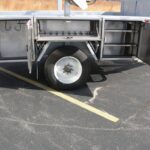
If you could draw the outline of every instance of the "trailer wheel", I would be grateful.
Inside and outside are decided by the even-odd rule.
[[[75,47],[71,46],[64,46],[66,47],[62,47],[58,48],[52,52],[48,58],[45,63],[44,72],[45,70],[45,76],[49,84],[56,89],[64,90],[69,89],[73,89],[78,87],[84,84],[87,80],[89,76],[91,68],[91,65],[90,60],[86,54],[79,49]]]

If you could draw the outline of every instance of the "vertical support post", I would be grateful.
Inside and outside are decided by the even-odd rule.
[[[57,0],[57,8],[59,12],[62,11],[62,0]]]
[[[70,16],[70,4],[68,0],[65,0],[64,9],[64,16]]]

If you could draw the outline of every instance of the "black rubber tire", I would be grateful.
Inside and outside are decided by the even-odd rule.
[[[79,49],[75,47],[71,46],[62,46],[64,47],[60,47],[55,50],[50,54],[45,63],[44,69],[45,77],[47,80],[49,84],[49,85],[58,90],[61,90],[74,89],[84,84],[87,80],[89,76],[91,69],[91,63],[89,57],[83,52]],[[80,79],[75,82],[71,84],[64,84],[58,81],[55,76],[54,73],[54,66],[57,61],[63,57],[65,57],[66,56],[70,56],[74,57],[79,60],[82,66],[82,73]]]

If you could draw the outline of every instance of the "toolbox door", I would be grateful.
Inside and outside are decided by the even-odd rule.
[[[102,31],[102,35],[101,54],[101,59],[104,60],[123,60],[130,59],[134,56],[138,56],[139,44],[140,35],[142,24],[141,26],[141,22],[137,21],[116,20],[113,20],[109,19],[111,20],[103,20]]]

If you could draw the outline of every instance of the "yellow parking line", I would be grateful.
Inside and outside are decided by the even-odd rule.
[[[49,87],[38,82],[27,78],[16,73],[9,70],[5,69],[1,67],[0,66],[0,71],[1,71],[7,74],[16,78],[24,81],[39,88],[43,89],[50,93],[51,93],[56,96],[61,98],[69,102],[86,110],[104,118],[110,121],[115,123],[119,121],[119,118],[116,117],[106,112],[89,105],[84,103],[77,99],[67,95],[61,92],[55,90]]]

